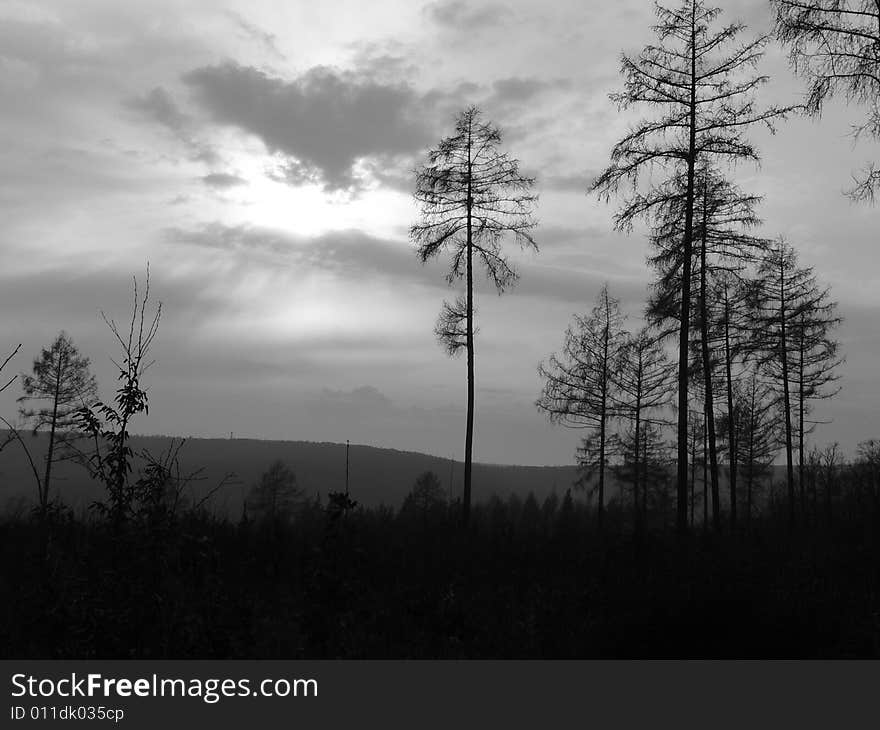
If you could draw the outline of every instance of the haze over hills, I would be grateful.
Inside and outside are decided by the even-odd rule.
[[[196,500],[223,480],[226,475],[232,475],[210,500],[212,510],[234,516],[240,513],[243,497],[274,460],[279,459],[291,466],[307,495],[319,494],[324,498],[329,491],[340,491],[345,489],[345,444],[245,439],[193,439],[187,439],[179,454],[182,474],[202,469],[199,480],[193,483],[192,495]],[[463,463],[425,454],[353,444],[349,448],[351,496],[365,506],[389,505],[397,509],[421,472],[435,471],[448,495],[461,496]],[[496,494],[502,498],[514,493],[524,497],[531,491],[540,500],[554,492],[561,497],[577,478],[575,466],[515,466],[474,464],[474,494],[477,502]],[[13,441],[0,454],[0,509],[9,510],[35,498],[34,477],[23,449]],[[53,467],[52,494],[60,494],[65,503],[79,510],[102,496],[102,487],[92,480],[81,465],[63,461]],[[137,454],[145,450],[157,456],[167,451],[173,442],[169,436],[133,436],[130,443]],[[46,434],[22,434],[40,475],[48,439]]]

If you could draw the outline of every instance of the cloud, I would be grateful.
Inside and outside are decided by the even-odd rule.
[[[141,113],[148,118],[161,124],[174,132],[181,133],[189,123],[188,117],[181,111],[167,90],[161,87],[155,87],[147,94],[129,99],[124,103],[130,108]]]
[[[487,101],[487,105],[498,105],[521,104],[532,100],[543,93],[555,90],[568,90],[571,86],[571,81],[567,79],[544,80],[536,78],[511,77],[497,80],[492,85],[493,93]]]
[[[479,5],[463,0],[440,0],[429,5],[424,9],[429,18],[439,25],[454,30],[467,30],[472,31],[480,28],[501,25],[508,21],[512,14],[510,9],[504,5],[497,3],[491,3]]]
[[[292,81],[286,81],[253,67],[228,62],[220,65],[201,67],[184,74],[183,80],[192,90],[197,103],[216,124],[234,127],[258,137],[270,153],[282,155],[294,163],[295,180],[301,181],[310,177],[319,177],[329,191],[357,187],[356,165],[364,158],[380,159],[412,154],[427,144],[431,137],[429,127],[423,120],[419,95],[407,84],[382,83],[359,74],[320,67],[313,68]]]
[[[278,259],[294,264],[301,270],[323,270],[347,280],[362,281],[367,277],[387,279],[397,286],[413,284],[436,289],[448,294],[445,278],[447,261],[444,257],[421,265],[409,243],[376,238],[358,230],[333,231],[314,237],[300,236],[275,230],[244,225],[229,226],[215,221],[195,229],[168,228],[164,234],[168,242],[231,252],[243,255],[252,263],[257,253],[271,258],[266,265],[277,266]],[[513,262],[521,276],[510,292],[516,295],[566,302],[579,306],[590,299],[605,280],[610,280],[616,295],[630,301],[642,301],[645,294],[645,280],[611,261],[589,260],[600,268],[592,270],[570,266],[548,265],[512,256]],[[594,229],[561,229],[547,228],[548,241],[565,241],[596,234]],[[492,295],[497,291],[479,269],[475,278],[476,289],[481,296]]]
[[[323,388],[321,392],[321,401],[325,404],[333,406],[356,407],[363,407],[373,409],[386,409],[392,407],[392,401],[376,387],[369,385],[364,385],[348,391]]]
[[[277,35],[263,30],[234,11],[227,10],[225,14],[245,37],[256,41],[267,51],[272,55],[280,59],[286,58],[280,51],[277,46]]]
[[[191,116],[183,112],[168,91],[162,87],[155,87],[145,95],[133,97],[124,101],[124,105],[151,121],[158,123],[173,132],[174,136],[190,150],[193,159],[211,163],[215,163],[219,161],[216,153],[211,146],[197,139],[195,122]]]
[[[239,176],[228,173],[212,173],[201,177],[203,183],[212,188],[224,190],[243,185],[247,185],[247,181]]]
[[[538,179],[539,186],[547,190],[561,192],[577,192],[585,196],[596,174],[591,172],[585,172],[582,174],[560,174],[543,176]]]

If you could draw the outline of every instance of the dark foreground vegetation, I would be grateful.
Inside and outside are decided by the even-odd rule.
[[[0,590],[7,598],[0,609],[0,645],[6,658],[331,658],[880,657],[880,547],[877,505],[862,494],[846,491],[834,500],[834,520],[829,524],[819,514],[792,530],[782,505],[771,507],[745,532],[719,535],[696,528],[687,538],[654,524],[641,539],[634,537],[626,514],[612,505],[607,509],[604,534],[596,533],[595,516],[584,504],[570,499],[488,501],[474,506],[469,527],[462,531],[450,510],[422,509],[411,501],[402,510],[350,508],[307,502],[292,520],[219,520],[206,514],[161,515],[117,525],[105,520],[82,521],[59,509],[46,516],[7,518],[0,527]]]

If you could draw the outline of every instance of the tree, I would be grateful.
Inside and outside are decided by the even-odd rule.
[[[696,293],[697,306],[693,308],[691,327],[696,333],[693,374],[701,374],[704,399],[703,415],[706,421],[708,464],[711,481],[714,528],[720,529],[719,468],[714,398],[717,385],[714,370],[718,358],[715,352],[718,336],[714,322],[723,312],[724,299],[719,297],[718,281],[723,278],[731,278],[770,244],[767,240],[751,235],[749,231],[760,223],[755,211],[760,198],[745,194],[716,169],[704,164],[696,173],[694,211],[694,260],[691,266],[693,280],[689,288]],[[651,239],[655,252],[648,260],[658,274],[648,309],[649,319],[663,329],[669,319],[680,324],[681,308],[679,284],[684,265],[681,241],[686,200],[684,175],[679,175],[672,182],[668,199],[658,206]]]
[[[794,352],[794,372],[796,381],[798,452],[798,480],[802,513],[806,513],[806,499],[804,481],[805,437],[814,429],[816,422],[807,422],[806,416],[811,410],[811,401],[830,398],[839,393],[837,368],[845,359],[839,355],[839,343],[831,337],[831,331],[843,321],[836,313],[836,303],[830,300],[826,288],[809,312],[803,309],[792,324],[791,333]],[[812,281],[807,284],[815,290],[817,285]]]
[[[735,398],[735,389],[740,373],[735,373],[734,368],[738,362],[740,369],[751,348],[751,340],[753,325],[746,305],[748,290],[744,279],[732,272],[726,272],[718,278],[714,285],[715,292],[713,297],[717,304],[713,325],[716,339],[721,340],[724,369],[726,412],[719,423],[719,431],[725,439],[729,470],[728,480],[729,486],[730,528],[736,530],[738,517],[738,473],[740,444],[738,438],[737,424],[740,415],[737,410],[739,404]]]
[[[594,471],[598,474],[598,523],[601,528],[604,509],[604,490],[610,420],[618,413],[616,387],[614,376],[621,352],[627,341],[618,300],[609,295],[607,285],[603,285],[590,316],[575,316],[574,324],[568,327],[561,355],[552,354],[546,367],[542,362],[538,372],[545,382],[536,406],[545,412],[551,421],[570,427],[590,429],[591,433],[586,437],[578,454],[578,463],[586,478],[591,478]]]
[[[49,347],[43,349],[40,357],[33,362],[32,374],[21,376],[24,395],[19,398],[19,402],[41,401],[47,404],[36,408],[20,408],[20,415],[31,423],[34,434],[44,428],[48,430],[48,443],[39,501],[41,510],[45,510],[49,503],[51,469],[54,462],[70,457],[69,449],[73,441],[78,435],[73,428],[78,425],[80,409],[92,406],[97,399],[97,383],[89,368],[89,359],[81,354],[66,332],[61,331]]]
[[[502,252],[502,241],[508,233],[523,247],[538,248],[530,232],[536,223],[532,216],[532,207],[537,198],[531,191],[535,179],[520,174],[518,162],[500,149],[501,134],[498,128],[482,120],[482,112],[472,105],[457,116],[454,136],[445,138],[428,155],[428,162],[416,172],[415,200],[420,204],[421,221],[410,228],[410,237],[417,247],[417,255],[424,262],[448,250],[453,261],[447,279],[450,285],[463,278],[465,282],[465,295],[452,305],[444,303],[437,329],[441,341],[450,353],[455,354],[463,347],[467,353],[467,408],[462,519],[467,525],[471,506],[474,403],[474,258],[483,263],[488,277],[500,295],[513,283],[518,276]]]
[[[769,38],[765,36],[734,46],[744,26],[738,22],[713,31],[711,27],[721,11],[707,6],[702,0],[686,0],[675,10],[656,5],[658,21],[654,28],[660,44],[647,46],[635,60],[623,54],[620,67],[625,80],[625,90],[610,97],[623,109],[639,104],[656,107],[660,113],[637,124],[612,150],[610,166],[593,182],[591,189],[607,200],[625,185],[632,193],[616,217],[616,227],[629,230],[635,218],[653,215],[655,208],[676,194],[676,178],[683,175],[685,194],[681,256],[678,377],[677,522],[679,532],[687,529],[688,387],[688,368],[696,181],[696,172],[703,165],[718,160],[758,159],[757,151],[743,136],[752,125],[763,122],[772,132],[774,120],[787,114],[791,108],[771,107],[757,111],[752,94],[768,77],[746,73],[758,63]],[[647,190],[639,190],[638,183],[659,167],[665,175],[665,182],[651,184]]]
[[[774,414],[778,400],[772,389],[760,377],[754,367],[743,380],[734,383],[734,406],[732,410],[732,423],[726,425],[735,435],[737,446],[736,459],[745,483],[745,509],[746,521],[749,525],[753,513],[754,495],[759,481],[768,471],[779,448],[779,424]]]
[[[659,417],[658,412],[670,403],[674,380],[673,373],[665,351],[658,339],[650,334],[647,328],[642,328],[639,332],[629,338],[620,350],[615,378],[618,386],[618,412],[631,426],[621,437],[625,465],[629,461],[631,468],[624,471],[633,485],[633,499],[635,526],[638,532],[643,528],[647,509],[647,452],[646,447],[649,442],[656,447],[657,441],[656,437],[649,439],[651,428],[665,424],[665,420]]]
[[[825,517],[827,525],[830,529],[832,522],[832,497],[839,489],[838,481],[842,463],[842,456],[838,443],[834,442],[820,451],[820,462],[819,473],[823,488]]]
[[[296,509],[303,500],[304,492],[298,485],[296,475],[281,459],[274,461],[251,489],[246,502],[248,513],[263,521],[273,524],[282,523],[290,519]]]
[[[798,266],[796,251],[782,239],[762,258],[750,294],[754,331],[755,356],[776,392],[784,423],[784,442],[786,458],[786,482],[789,505],[789,522],[795,521],[795,500],[793,456],[795,427],[793,423],[793,388],[797,386],[796,396],[800,405],[798,429],[803,439],[806,403],[808,399],[823,396],[823,389],[834,380],[833,370],[840,361],[837,357],[837,346],[830,338],[831,330],[842,321],[836,314],[836,304],[830,300],[828,288],[820,288],[812,269]],[[800,444],[802,464],[804,444],[801,439]]]
[[[108,500],[94,505],[102,512],[108,515],[117,526],[131,516],[133,506],[144,491],[152,493],[155,486],[147,479],[131,483],[129,476],[132,470],[133,451],[129,443],[129,427],[135,415],[148,412],[148,394],[142,387],[142,377],[152,362],[147,359],[159,327],[162,305],[157,303],[152,318],[146,317],[150,291],[149,267],[148,267],[143,296],[139,297],[137,278],[133,280],[132,310],[128,327],[122,330],[102,312],[102,317],[121,347],[123,356],[120,362],[114,361],[118,371],[119,386],[112,404],[100,402],[81,408],[78,416],[80,427],[93,443],[92,453],[83,456],[84,462],[92,477],[99,480],[107,489]]]
[[[405,498],[400,511],[401,516],[411,516],[417,518],[424,527],[434,518],[445,513],[446,505],[446,498],[439,479],[433,471],[425,471],[419,475],[411,491]]]
[[[790,62],[796,73],[805,78],[808,84],[806,110],[813,115],[820,114],[825,101],[838,93],[848,101],[867,106],[867,118],[853,129],[855,138],[866,135],[880,140],[880,4],[875,0],[770,0],[776,12],[776,36],[790,49]],[[869,163],[860,178],[854,175],[854,187],[846,193],[856,200],[873,202],[876,192],[880,187],[880,172],[875,163]]]

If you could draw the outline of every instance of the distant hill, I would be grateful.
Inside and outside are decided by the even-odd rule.
[[[240,513],[243,497],[274,459],[281,459],[294,469],[301,487],[310,495],[345,490],[345,444],[243,439],[191,439],[187,440],[179,454],[183,473],[203,469],[202,478],[193,488],[197,499],[229,474],[235,475],[210,501],[214,510],[234,516]],[[352,444],[350,448],[350,490],[353,498],[366,506],[388,505],[397,509],[421,472],[428,470],[436,473],[448,494],[460,497],[463,478],[463,463],[429,455]],[[475,464],[473,470],[474,500],[480,501],[494,494],[505,497],[515,492],[524,498],[531,490],[539,500],[555,492],[561,496],[576,480],[575,466],[534,467]],[[35,499],[36,489],[33,476],[21,446],[13,441],[0,454],[0,511]],[[53,467],[53,492],[61,495],[66,503],[78,509],[103,496],[100,485],[92,481],[83,467],[72,463],[62,463]],[[156,455],[169,449],[172,439],[164,436],[135,436],[131,443],[136,453],[145,449]],[[24,433],[23,438],[40,470],[48,442],[47,434]]]

